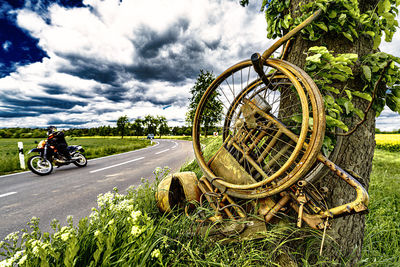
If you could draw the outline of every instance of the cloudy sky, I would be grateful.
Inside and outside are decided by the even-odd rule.
[[[238,61],[249,58],[252,53],[261,52],[272,43],[266,36],[266,23],[263,13],[258,12],[261,1],[253,1],[253,6],[243,8],[238,4],[239,0],[150,0],[146,1],[132,0],[10,0],[0,2],[0,127],[45,127],[52,124],[62,128],[113,125],[119,116],[125,115],[133,119],[149,114],[166,116],[170,125],[183,125],[190,91],[201,68],[218,74]],[[400,117],[386,110],[377,121],[377,128],[388,130],[400,128]],[[392,44],[382,44],[382,50],[399,56],[400,37],[397,33]]]

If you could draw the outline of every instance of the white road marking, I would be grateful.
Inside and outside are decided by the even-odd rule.
[[[3,178],[13,176],[23,174],[31,172],[29,171],[23,171],[25,172],[21,172],[5,175],[1,175],[0,178]]]
[[[175,144],[172,148],[172,149],[176,148],[178,145],[178,143],[174,141],[171,141]]]
[[[112,155],[99,158],[91,159],[87,161],[91,162],[89,161],[94,161],[103,159],[111,157],[114,157],[122,155],[129,154],[141,151],[147,149],[153,148],[159,145],[160,143],[156,141],[155,142],[156,144],[152,146],[147,147],[140,149],[126,152]]]
[[[167,149],[160,151],[155,153],[155,154],[159,154],[170,150],[171,149]]]
[[[8,192],[10,193],[1,194],[0,197],[0,198],[3,197],[4,197],[18,193],[16,192]]]
[[[136,161],[143,159],[144,159],[144,157],[140,157],[140,158],[133,159],[128,161],[113,165],[99,169],[91,171],[89,172],[92,173],[93,173],[105,170],[111,168],[119,166],[130,163]]]

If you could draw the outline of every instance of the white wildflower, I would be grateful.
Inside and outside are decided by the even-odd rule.
[[[36,246],[34,247],[33,247],[32,251],[35,256],[39,256],[39,248],[40,247]]]
[[[132,211],[131,214],[132,219],[133,223],[136,223],[142,214],[141,211]]]
[[[99,208],[106,206],[104,205],[108,205],[112,204],[112,202],[114,198],[114,194],[110,192],[108,192],[103,195],[104,194],[99,194],[97,200],[97,201]]]
[[[18,261],[17,265],[18,263],[18,266],[20,266],[24,264],[27,258],[27,255],[25,255]]]
[[[19,231],[15,231],[17,232],[13,232],[9,234],[5,237],[5,240],[13,241],[17,241],[19,237],[18,238]]]
[[[8,258],[10,259],[6,259],[0,262],[0,266],[3,267],[3,266],[6,267],[10,266],[11,267],[13,264],[12,258]]]
[[[133,200],[131,199],[124,199],[116,205],[114,206],[115,210],[120,211],[128,211],[128,212],[132,211],[134,207],[133,204]]]
[[[61,237],[61,238],[63,241],[67,241],[71,235],[68,231],[67,233],[62,234]]]
[[[40,248],[45,248],[44,244],[39,240],[33,240],[32,242],[31,240],[32,249],[33,247],[32,251],[34,255],[39,256]]]
[[[152,251],[151,256],[153,258],[157,258],[157,259],[161,257],[161,253],[159,249],[156,249]]]
[[[98,220],[99,219],[99,215],[97,211],[98,210],[94,211],[89,215],[89,218],[91,223]]]
[[[143,231],[144,230],[139,227],[135,225],[133,227],[132,225],[131,235],[134,237],[136,237],[140,235]]]

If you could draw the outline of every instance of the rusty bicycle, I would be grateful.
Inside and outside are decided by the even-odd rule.
[[[297,225],[301,227],[303,221],[314,229],[326,229],[328,219],[353,213],[366,211],[369,200],[368,193],[358,180],[335,164],[328,155],[321,153],[326,126],[324,103],[320,91],[310,76],[299,67],[283,59],[291,38],[317,18],[322,10],[318,10],[306,20],[277,41],[261,55],[257,53],[253,54],[250,60],[245,60],[230,67],[215,79],[203,95],[197,108],[193,123],[193,146],[196,159],[203,173],[199,180],[194,173],[184,173],[172,175],[160,183],[157,195],[158,205],[161,210],[166,211],[184,199],[200,201],[207,200],[215,211],[215,216],[211,216],[209,220],[218,221],[225,217],[235,220],[246,218],[246,212],[254,212],[265,222],[269,222],[283,209],[289,207],[297,213]],[[328,170],[336,177],[344,181],[355,190],[355,200],[336,207],[328,207],[326,199],[327,188],[316,188],[312,181],[323,177],[322,169]],[[207,122],[208,111],[213,101],[218,101],[223,112],[222,135],[206,145],[202,144],[201,136],[202,128]],[[272,54],[285,43],[281,58],[271,58]]]

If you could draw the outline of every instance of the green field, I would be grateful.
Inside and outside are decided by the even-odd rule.
[[[119,137],[85,137],[71,138],[67,137],[66,140],[69,145],[82,145],[85,150],[85,156],[89,159],[125,152],[142,148],[150,145],[150,141],[142,138],[126,138],[122,139]],[[24,145],[24,152],[26,162],[30,155],[27,154],[29,150],[38,146],[33,142],[42,140],[41,138],[13,139],[0,138],[0,175],[15,172],[21,171],[19,162],[17,142],[21,141]]]

